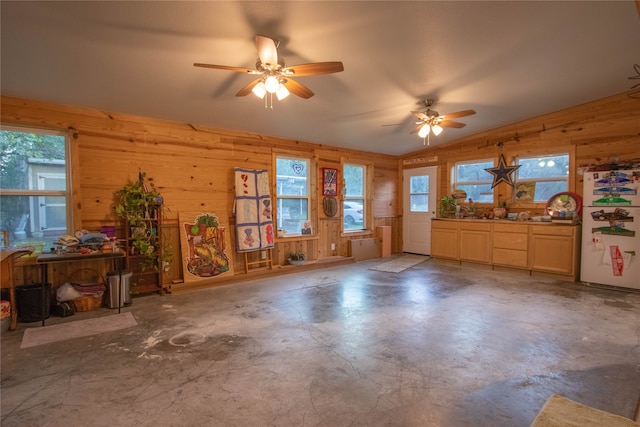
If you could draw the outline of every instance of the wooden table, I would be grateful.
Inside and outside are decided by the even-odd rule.
[[[60,254],[54,253],[44,253],[37,257],[37,262],[41,267],[41,282],[44,284],[42,290],[42,299],[43,303],[42,310],[42,325],[45,326],[45,308],[44,304],[45,298],[46,284],[48,280],[48,264],[70,262],[77,262],[87,260],[106,259],[110,259],[114,260],[114,267],[119,271],[118,302],[118,309],[120,314],[122,302],[121,288],[122,284],[122,261],[125,255],[121,250],[114,252],[97,252],[85,254],[77,253],[64,253]]]
[[[15,293],[14,260],[21,256],[32,253],[33,249],[28,247],[20,248],[10,248],[2,247],[0,250],[1,267],[0,268],[0,280],[1,288],[8,288],[9,290],[11,308],[10,323],[9,330],[15,330],[17,325],[17,305]]]

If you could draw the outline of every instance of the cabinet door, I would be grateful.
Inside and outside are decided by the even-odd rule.
[[[435,257],[458,259],[458,231],[454,228],[432,228],[431,251],[431,255]]]
[[[491,263],[491,236],[490,231],[460,229],[460,245],[459,252],[461,261],[462,260],[485,263]]]
[[[574,252],[574,239],[572,236],[554,235],[544,235],[534,234],[531,236],[530,257],[530,268],[534,270],[565,274],[574,274],[574,258],[576,255]]]

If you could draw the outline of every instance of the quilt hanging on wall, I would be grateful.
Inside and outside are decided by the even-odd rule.
[[[179,212],[181,247],[184,281],[189,282],[213,278],[217,276],[233,276],[233,260],[229,253],[230,249],[230,237],[226,226],[220,222],[216,214],[212,213],[184,212]]]
[[[254,170],[239,168],[235,168],[235,191],[236,243],[238,252],[246,252],[270,248],[274,248],[274,234],[271,199],[268,172],[264,170]]]

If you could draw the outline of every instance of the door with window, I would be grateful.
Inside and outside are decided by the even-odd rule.
[[[437,167],[423,167],[425,168],[407,169],[403,170],[403,252],[429,255],[431,244],[431,219],[435,217],[436,207]]]

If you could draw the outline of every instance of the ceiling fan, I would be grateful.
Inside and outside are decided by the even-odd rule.
[[[429,135],[432,133],[437,136],[441,133],[444,127],[459,128],[466,126],[466,124],[450,120],[452,119],[476,114],[475,110],[466,110],[440,115],[437,111],[431,110],[431,106],[434,104],[435,100],[431,99],[427,99],[425,102],[427,109],[426,111],[411,111],[419,120],[414,123],[418,126],[410,133],[418,133],[418,136],[426,140],[427,146],[429,142]]]
[[[286,66],[283,58],[279,58],[277,52],[279,42],[269,37],[257,35],[255,41],[258,53],[258,58],[255,69],[231,66],[195,63],[194,66],[238,72],[261,76],[245,86],[237,92],[236,96],[245,96],[252,92],[260,98],[264,98],[268,93],[271,100],[274,93],[279,101],[292,93],[302,98],[307,99],[314,96],[314,92],[302,84],[295,81],[291,77],[298,77],[342,72],[344,68],[342,62],[337,61],[310,63],[291,66]]]

